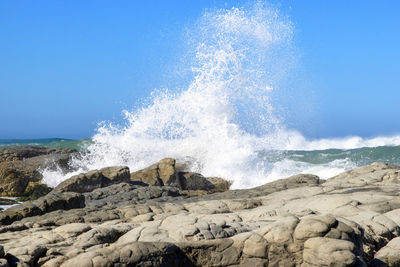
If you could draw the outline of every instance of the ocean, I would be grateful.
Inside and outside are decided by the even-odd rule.
[[[364,139],[351,137],[351,138],[335,139],[336,145],[341,149],[333,148],[325,149],[305,150],[265,150],[255,151],[253,160],[249,165],[259,169],[258,178],[257,182],[251,181],[252,177],[244,176],[237,179],[244,184],[235,187],[242,188],[259,185],[264,183],[299,173],[309,173],[319,175],[321,178],[326,179],[347,170],[374,162],[379,161],[397,165],[400,165],[400,145],[396,145],[396,137],[386,138]],[[53,148],[66,148],[77,149],[81,151],[87,151],[89,146],[95,144],[91,139],[83,139],[77,140],[57,138],[48,138],[44,139],[18,139],[10,140],[0,139],[0,148],[16,146],[37,146]],[[50,185],[54,186],[69,176],[68,174],[59,173],[51,171],[44,171],[47,181]],[[134,164],[130,164],[130,160],[123,161],[121,157],[119,163],[129,165],[133,171],[137,169]],[[360,145],[360,147],[349,149],[344,149],[343,145],[352,146]],[[333,140],[326,139],[324,143],[334,146]],[[106,163],[102,165],[98,163],[98,168],[109,165]],[[211,171],[208,175],[212,176],[219,175]],[[187,161],[189,157],[183,157],[181,161]],[[148,161],[144,165],[149,165],[155,162]],[[229,179],[233,179],[228,176],[220,175]],[[381,145],[386,141],[388,145]],[[375,141],[377,146],[373,146]],[[153,159],[157,162],[157,157]],[[200,168],[195,165],[194,168]],[[196,171],[202,171],[201,168]],[[243,171],[240,174],[245,175]],[[357,140],[356,144],[353,142]],[[85,169],[92,169],[88,167]]]
[[[91,139],[83,139],[77,140],[58,138],[42,138],[38,139],[0,139],[0,148],[3,148],[17,146],[38,146],[57,149],[62,148],[67,148],[79,150],[84,150],[91,143]]]
[[[371,138],[364,138],[355,136],[309,140],[299,130],[289,128],[284,111],[291,106],[282,107],[282,98],[288,95],[285,85],[286,76],[295,60],[297,51],[293,47],[293,24],[275,8],[258,1],[255,5],[239,8],[206,10],[199,19],[185,30],[187,43],[182,52],[182,73],[176,77],[183,77],[180,86],[155,90],[139,107],[124,111],[123,123],[102,122],[90,139],[76,140],[60,139],[2,140],[0,146],[23,145],[36,145],[57,148],[74,148],[89,152],[70,162],[77,171],[73,173],[42,169],[45,182],[52,187],[74,174],[107,166],[126,165],[133,171],[146,167],[168,156],[190,164],[191,170],[207,176],[223,177],[233,182],[232,188],[248,188],[300,173],[313,173],[325,179],[352,168],[377,161],[400,164],[400,135]],[[313,103],[304,103],[312,107]]]

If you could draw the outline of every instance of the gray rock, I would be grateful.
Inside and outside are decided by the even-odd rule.
[[[181,189],[186,190],[201,190],[208,191],[212,190],[216,187],[202,175],[197,173],[189,172],[182,172],[178,173],[181,186]]]
[[[343,173],[329,179],[327,181],[328,185],[333,185],[343,183],[357,185],[366,185],[384,183],[400,183],[400,167],[393,165],[381,162],[376,162],[369,165],[362,166]]]
[[[177,185],[179,186],[176,175],[175,166],[175,160],[171,158],[165,158],[158,162],[158,171],[159,177],[162,181],[164,186],[165,185]]]
[[[212,191],[215,192],[221,192],[228,191],[232,183],[223,178],[217,177],[206,177],[207,180],[212,184],[213,184],[213,188]]]
[[[160,179],[158,171],[158,164],[154,164],[150,166],[142,170],[141,170],[131,173],[130,178],[131,181],[137,182],[141,182],[148,185],[160,186],[164,185],[162,180]]]
[[[68,192],[69,193],[49,194],[32,202],[26,202],[22,204],[12,207],[0,213],[0,225],[7,225],[24,218],[29,217],[40,215],[50,212],[58,210],[66,210],[78,208],[83,208],[85,204],[84,196],[76,193]]]
[[[395,237],[397,238],[392,239],[389,243],[378,251],[375,255],[375,257],[373,261],[372,260],[373,265],[378,266],[400,266],[400,237]]]
[[[5,259],[0,259],[0,267],[9,267],[8,261]]]
[[[14,146],[16,147],[0,148],[0,162],[7,161],[17,161],[44,155],[49,155],[56,154],[54,155],[65,154],[69,154],[76,153],[77,151],[73,149],[55,149],[42,147],[32,146]]]
[[[304,244],[303,258],[305,265],[314,266],[355,266],[357,259],[355,252],[355,244],[349,241],[320,237],[315,237],[307,240]]]
[[[157,163],[150,166],[142,170],[131,173],[131,181],[139,181],[149,185],[154,185],[158,186],[167,185],[172,185],[180,187],[180,185],[176,174],[175,167],[175,160],[170,158],[166,158],[161,160]]]
[[[88,224],[80,223],[70,223],[72,224],[67,224],[56,228],[54,229],[53,230],[54,233],[59,234],[65,238],[66,237],[77,236],[81,234],[90,230],[91,230],[91,228]]]
[[[202,174],[181,170],[187,169],[187,166],[179,163],[177,169],[175,160],[170,158],[166,158],[152,165],[147,168],[131,173],[131,180],[149,185],[161,186],[165,185],[174,186],[184,190],[199,190],[211,192],[219,192],[229,190],[230,183],[221,178],[214,177],[206,178]]]
[[[73,176],[59,184],[55,189],[54,187],[54,192],[74,192],[81,193],[90,192],[95,189],[105,187],[112,184],[116,183],[125,182],[129,182],[130,175],[129,168],[124,166],[116,166],[114,167],[110,167],[104,168],[100,170],[93,170],[86,173],[82,173],[78,175]]]
[[[78,175],[73,176],[59,184],[55,189],[54,187],[54,192],[74,192],[81,193],[93,191],[94,189],[104,187],[107,183],[107,181],[100,171],[96,170],[93,170],[86,173],[82,173]]]
[[[316,176],[303,174],[276,181],[253,189],[233,190],[193,197],[175,186],[142,186],[117,178],[119,182],[86,192],[82,195],[75,193],[52,193],[42,199],[12,208],[8,218],[12,224],[0,228],[0,237],[9,264],[53,266],[137,266],[341,266],[398,266],[400,226],[400,185],[397,181],[397,167],[379,163],[375,163],[322,182]],[[160,180],[171,181],[173,161],[165,160],[162,173],[158,163],[145,171]],[[77,202],[75,209],[66,210],[70,205],[63,200],[62,194],[73,194],[86,203]],[[106,178],[120,177],[117,170],[111,169]],[[200,183],[204,181],[204,177],[198,175]],[[183,181],[192,179],[189,174]],[[192,188],[198,188],[197,180]],[[0,212],[0,220],[6,212]]]
[[[40,181],[42,177],[40,173],[36,164],[30,164],[30,162],[18,161],[8,161],[0,163],[0,196],[21,196],[30,182],[36,182]]]
[[[100,169],[100,171],[103,175],[106,178],[110,180],[110,183],[114,183],[129,182],[130,180],[130,171],[128,167],[124,166],[116,166],[112,167],[108,167]]]
[[[38,169],[48,169],[52,170],[56,169],[60,169],[64,171],[70,171],[69,161],[76,152],[75,150],[65,149],[54,149],[35,147],[13,147],[15,148],[0,149],[0,196],[21,196],[30,182],[39,182],[42,178],[42,176]]]

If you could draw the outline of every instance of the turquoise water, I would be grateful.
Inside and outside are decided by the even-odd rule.
[[[260,150],[255,152],[248,165],[249,166],[263,170],[262,176],[261,180],[254,181],[254,176],[246,176],[246,181],[250,182],[249,184],[241,187],[249,187],[300,173],[309,173],[318,175],[323,179],[327,179],[347,170],[374,162],[380,161],[396,165],[400,165],[400,145],[383,145],[385,146],[367,147],[363,147],[351,149],[329,149],[307,150]],[[146,167],[161,159],[163,157],[155,157],[153,161],[144,161],[138,168],[136,164],[141,163],[142,158],[128,153],[122,149],[117,151],[111,150],[109,146],[101,147],[101,151],[91,151],[90,145],[96,145],[92,139],[81,139],[77,140],[58,138],[47,138],[45,139],[16,139],[0,140],[0,148],[4,148],[14,146],[39,146],[53,148],[66,148],[77,149],[83,151],[88,151],[96,156],[100,152],[107,156],[111,155],[115,162],[106,162],[107,158],[85,157],[81,160],[74,163],[78,168],[80,172],[103,167],[118,165],[127,165],[133,171]],[[43,174],[47,184],[54,186],[68,177],[72,175],[50,170],[45,170]],[[202,169],[193,169],[192,171],[204,173]],[[179,161],[188,159],[176,157]],[[247,172],[246,166],[244,166],[243,172]],[[92,164],[99,165],[93,168]],[[128,147],[125,142],[123,147]],[[166,155],[173,157],[173,155]]]
[[[78,139],[78,140],[58,138],[44,138],[40,139],[0,139],[0,148],[10,147],[15,146],[36,146],[52,148],[67,148],[81,150],[85,150],[87,146],[92,143],[91,139]]]
[[[373,162],[380,161],[396,165],[400,165],[400,146],[379,146],[377,147],[365,147],[353,149],[336,149],[314,150],[282,150],[258,151],[257,156],[259,160],[266,162],[270,164],[279,163],[285,161],[300,164],[305,164],[313,166],[325,166],[330,165],[336,162],[351,162],[353,167],[369,164]],[[42,139],[0,139],[0,148],[3,148],[15,146],[36,146],[52,148],[67,148],[81,150],[85,150],[89,145],[94,143],[91,139],[78,139],[78,140],[58,138],[46,138]]]
[[[307,163],[315,165],[328,164],[340,160],[347,160],[352,162],[359,166],[369,164],[373,162],[380,161],[396,165],[400,165],[400,146],[381,146],[377,147],[367,147],[352,149],[337,149],[315,150],[308,151],[296,150],[290,150],[282,151],[278,150],[272,151],[259,151],[258,156],[269,162],[278,162],[284,160],[288,160]]]

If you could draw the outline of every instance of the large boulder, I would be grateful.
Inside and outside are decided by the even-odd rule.
[[[38,166],[29,162],[23,161],[9,161],[0,163],[0,196],[21,196],[30,182],[37,182],[41,180],[42,176],[37,169]]]
[[[162,181],[164,185],[169,185],[178,184],[175,167],[175,159],[170,158],[166,158],[161,160],[158,162],[158,171],[159,177]]]
[[[177,187],[182,190],[197,190],[209,192],[220,192],[228,190],[230,186],[230,183],[224,179],[215,177],[207,178],[198,173],[190,172],[188,163],[177,163],[173,158],[166,158],[144,169],[131,173],[131,181],[140,182],[154,186],[165,186],[165,185]]]
[[[34,182],[39,182],[42,178],[41,170],[48,169],[54,170],[71,171],[69,163],[71,156],[77,151],[68,149],[53,149],[34,147],[19,147],[17,148],[0,149],[0,196],[21,196],[26,189],[29,183]]]
[[[123,182],[129,182],[130,180],[130,171],[128,167],[124,166],[114,166],[110,167],[106,167],[99,170],[102,174],[111,184]]]
[[[136,182],[141,182],[147,184],[147,185],[160,186],[164,185],[162,180],[160,178],[158,171],[158,164],[154,164],[144,169],[134,172],[130,174],[130,180]]]
[[[181,189],[186,190],[199,190],[210,191],[215,188],[215,186],[201,174],[192,172],[179,172],[178,175],[179,175],[179,179],[181,182]]]
[[[171,158],[165,158],[154,164],[144,169],[131,173],[130,177],[131,181],[135,181],[142,182],[149,185],[163,186],[164,185],[176,186],[181,188],[181,185],[175,169],[175,160]]]
[[[232,184],[231,182],[219,177],[209,177],[205,178],[212,184],[213,184],[213,188],[212,191],[215,192],[221,192],[228,191],[230,187]]]
[[[34,182],[30,182],[21,196],[16,199],[18,201],[24,201],[35,200],[41,197],[46,195],[52,191],[52,188],[49,187],[45,184]]]
[[[130,181],[130,172],[128,167],[124,166],[115,166],[113,167],[109,167],[98,170],[93,170],[86,173],[83,173],[73,176],[59,184],[55,189],[54,187],[54,192],[74,192],[81,193],[90,192],[97,188],[101,188],[112,184]]]
[[[375,266],[400,266],[400,237],[395,237],[397,238],[392,239],[386,246],[382,248],[375,254],[375,258],[372,262],[374,267]]]
[[[303,259],[305,264],[309,266],[356,266],[357,258],[355,254],[355,247],[354,243],[346,240],[335,239],[323,237],[315,237],[307,240],[304,244]]]

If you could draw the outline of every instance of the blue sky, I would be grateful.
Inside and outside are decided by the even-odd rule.
[[[123,107],[129,109],[141,99],[149,95],[152,90],[166,85],[171,66],[179,56],[183,28],[192,23],[200,16],[205,8],[240,6],[241,1],[214,1],[208,0],[186,1],[20,1],[3,0],[0,4],[0,138],[33,138],[48,137],[85,138],[91,136],[98,122],[105,120],[120,120]],[[400,17],[398,13],[400,5],[399,1],[288,1],[272,1],[293,23],[295,29],[294,42],[300,60],[297,74],[290,78],[299,88],[299,95],[306,89],[302,99],[310,99],[303,111],[288,111],[287,125],[302,131],[308,138],[335,137],[353,135],[365,136],[388,135],[400,133]]]

